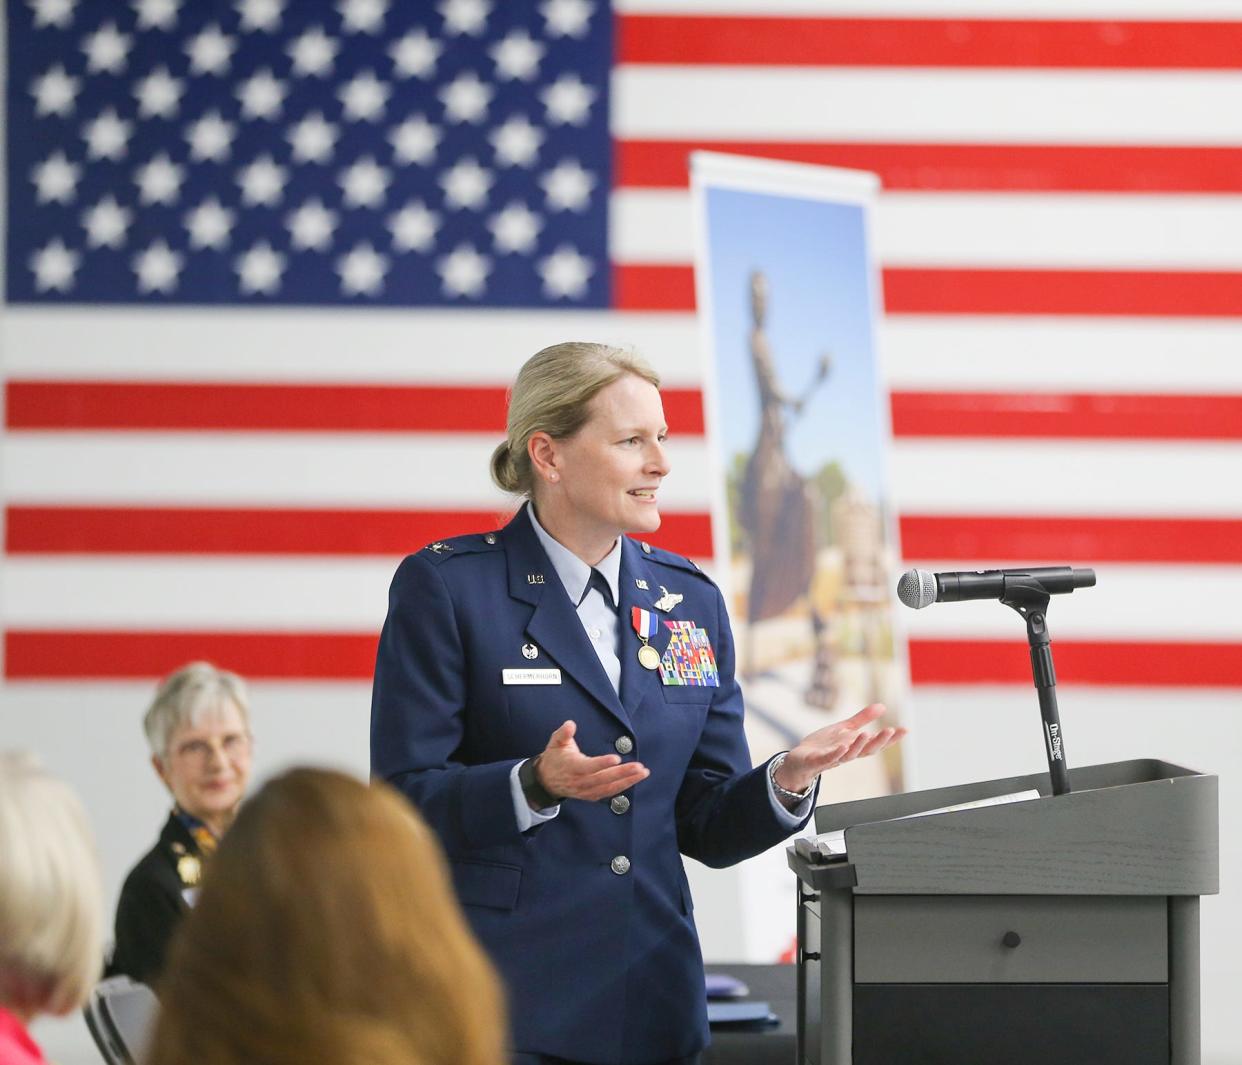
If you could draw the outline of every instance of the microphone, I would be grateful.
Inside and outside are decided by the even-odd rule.
[[[1009,591],[1031,586],[1032,582],[1049,595],[1073,592],[1077,588],[1092,587],[1097,583],[1093,569],[1077,569],[1067,566],[961,572],[932,573],[916,569],[909,570],[900,577],[897,592],[902,603],[913,609],[921,609],[935,602],[948,602],[987,599],[1005,599]]]

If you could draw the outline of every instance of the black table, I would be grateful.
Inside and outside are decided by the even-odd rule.
[[[759,1030],[730,1030],[726,1028],[712,1028],[712,1044],[703,1054],[703,1065],[795,1065],[797,1028],[796,1001],[796,966],[791,964],[777,965],[732,964],[724,963],[705,966],[709,973],[726,973],[739,979],[748,985],[750,993],[744,1000],[760,1000],[769,1002],[771,1010],[780,1017],[780,1025]]]

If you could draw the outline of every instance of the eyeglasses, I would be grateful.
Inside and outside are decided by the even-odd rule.
[[[218,740],[211,741],[203,739],[189,740],[176,746],[172,755],[191,761],[207,763],[216,752],[226,758],[244,753],[250,748],[251,738],[248,733],[231,733]]]

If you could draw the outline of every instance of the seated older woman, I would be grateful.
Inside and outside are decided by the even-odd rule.
[[[82,1006],[101,969],[103,920],[100,872],[83,807],[67,786],[46,774],[30,756],[3,752],[0,756],[0,1061],[6,1065],[42,1065],[46,1060],[26,1029],[37,1014],[65,1014]]]
[[[173,808],[154,847],[136,864],[124,883],[117,908],[114,950],[108,974],[124,974],[151,985],[162,972],[168,940],[193,901],[204,867],[235,815],[250,779],[252,743],[244,682],[236,675],[199,661],[185,666],[163,681],[143,722],[153,766],[173,798]]]

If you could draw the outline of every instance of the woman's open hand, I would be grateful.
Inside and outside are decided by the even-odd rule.
[[[886,709],[883,704],[876,703],[868,706],[851,717],[815,731],[805,737],[787,755],[775,774],[776,783],[782,788],[797,793],[804,792],[821,773],[845,762],[875,754],[901,739],[908,730],[893,726],[870,731],[866,727],[882,715]]]
[[[593,801],[608,798],[633,786],[649,775],[649,770],[637,761],[625,762],[616,754],[589,756],[582,753],[575,741],[576,723],[571,720],[565,722],[552,734],[545,749],[536,760],[535,771],[540,783],[552,796]]]

